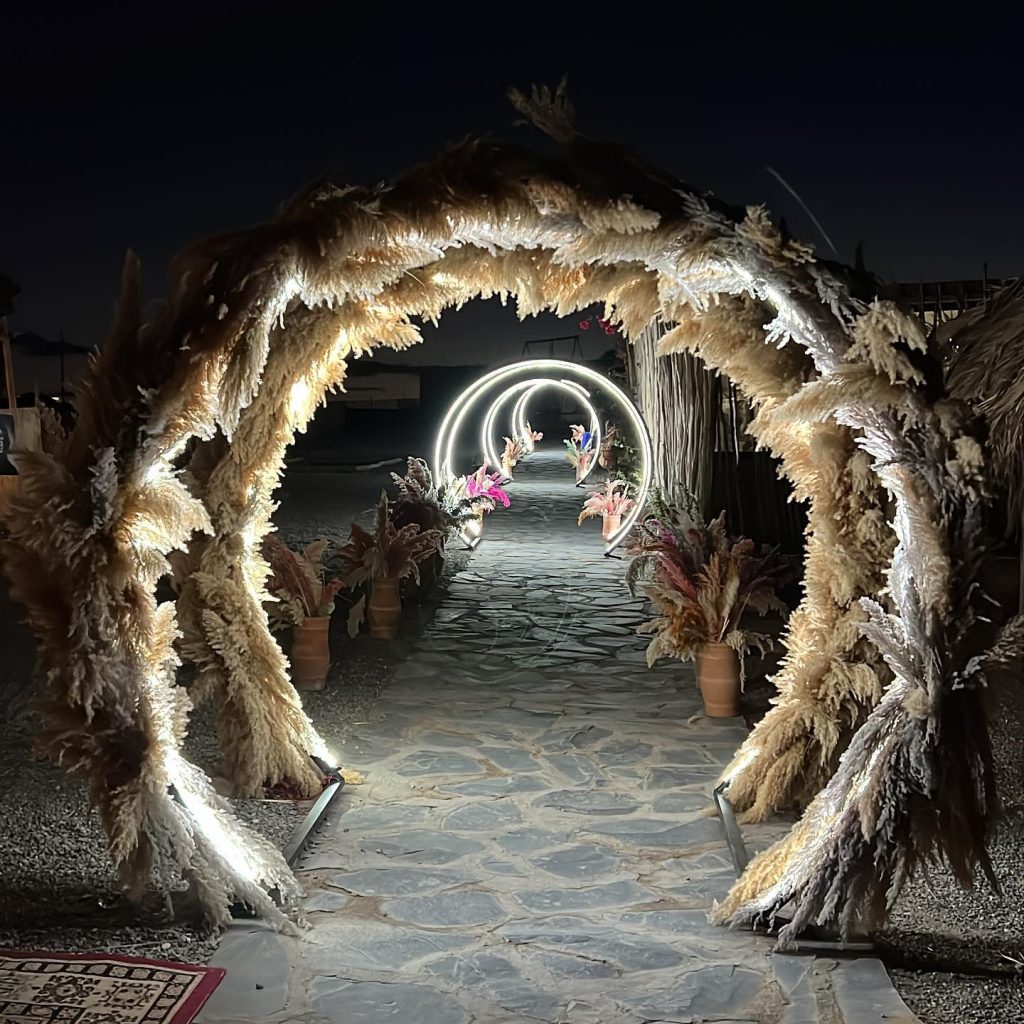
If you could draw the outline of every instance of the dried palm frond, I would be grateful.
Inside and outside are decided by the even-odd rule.
[[[275,534],[268,534],[263,543],[263,550],[272,571],[268,586],[271,593],[298,614],[297,622],[306,617],[329,616],[333,611],[335,597],[343,584],[339,579],[326,580],[324,560],[329,545],[326,540],[316,540],[300,552],[293,551]]]
[[[762,614],[772,611],[788,611],[774,594],[784,570],[775,560],[774,552],[756,554],[752,540],[731,538],[726,531],[724,512],[707,524],[700,515],[695,496],[684,490],[677,491],[675,504],[656,488],[649,503],[653,514],[638,525],[636,538],[628,553],[632,556],[625,580],[634,595],[644,579],[643,590],[661,614],[640,627],[637,632],[655,635],[647,651],[648,666],[663,657],[694,659],[706,643],[729,643],[742,656],[749,645],[763,650],[771,641],[766,636],[741,629],[741,618],[748,607]]]
[[[410,577],[419,582],[419,564],[439,550],[442,534],[436,529],[423,531],[414,523],[397,528],[391,518],[386,491],[382,491],[377,508],[374,533],[370,533],[356,523],[352,523],[349,541],[338,552],[342,562],[345,585],[351,588],[377,579],[400,580]]]

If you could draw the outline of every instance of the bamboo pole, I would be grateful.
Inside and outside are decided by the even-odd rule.
[[[9,408],[13,412],[17,406],[17,393],[15,387],[13,357],[6,317],[0,317],[0,340],[2,340],[2,346],[4,365],[4,376]]]

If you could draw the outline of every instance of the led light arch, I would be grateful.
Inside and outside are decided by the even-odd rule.
[[[513,429],[520,438],[525,436],[527,422],[526,415],[526,409],[531,398],[536,392],[546,386],[546,382],[541,382],[528,390],[518,399],[514,408],[512,417]],[[589,404],[589,393],[579,385],[571,381],[562,380],[562,384],[579,389],[579,394],[588,412],[591,416],[591,433],[599,439],[594,447],[594,451],[599,449],[601,436],[600,421],[595,409]],[[535,447],[532,441],[527,441],[527,451],[532,452]],[[593,467],[592,465],[585,476],[589,474]]]
[[[521,437],[526,427],[516,415],[522,416],[523,402],[537,391],[546,387],[552,387],[569,392],[583,404],[590,418],[594,452],[599,449],[600,441],[600,422],[595,408],[590,401],[590,392],[575,382],[564,380],[533,379],[519,382],[497,396],[484,419],[481,435],[481,449],[490,464],[500,467],[500,458],[493,444],[494,432],[494,422],[501,409],[512,396],[520,391],[524,392],[517,401],[513,411],[512,424],[514,435]],[[582,483],[589,476],[596,464],[595,458],[577,483]]]
[[[535,448],[534,442],[525,436],[525,429],[526,421],[522,411],[529,398],[540,386],[539,384],[528,390],[518,398],[512,414],[513,429],[522,441],[527,453],[532,453]]]
[[[544,374],[560,382],[565,378],[575,377],[606,391],[631,425],[639,441],[640,451],[640,482],[637,489],[636,505],[606,541],[606,554],[615,549],[626,537],[642,513],[652,483],[653,453],[649,431],[639,411],[626,393],[606,377],[588,367],[560,359],[535,359],[522,361],[489,371],[461,392],[446,412],[436,437],[433,464],[435,479],[440,483],[455,479],[452,464],[455,441],[470,411],[487,391],[525,373]]]

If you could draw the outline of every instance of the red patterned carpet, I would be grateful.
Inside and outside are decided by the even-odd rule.
[[[0,1020],[7,1024],[184,1024],[189,1024],[225,975],[223,969],[102,954],[76,954],[0,951]]]

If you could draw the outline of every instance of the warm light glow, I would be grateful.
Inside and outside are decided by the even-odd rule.
[[[623,390],[595,370],[568,361],[555,359],[526,360],[490,371],[468,387],[457,397],[445,414],[436,439],[433,464],[435,479],[439,484],[455,479],[456,475],[451,469],[455,440],[461,427],[471,409],[486,391],[521,374],[546,374],[578,378],[609,393],[633,427],[640,444],[641,480],[637,489],[636,506],[623,520],[619,528],[607,539],[606,554],[618,546],[633,527],[641,514],[650,490],[653,462],[653,453],[649,432],[638,410]]]
[[[308,381],[304,378],[299,378],[291,387],[289,395],[289,411],[293,416],[304,411],[308,406],[310,395],[310,389]]]

